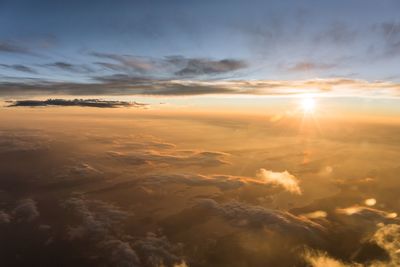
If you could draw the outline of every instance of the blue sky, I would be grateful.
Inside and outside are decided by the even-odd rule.
[[[34,86],[47,93],[52,90],[40,88],[45,83],[69,83],[68,90],[59,89],[64,92],[71,93],[71,87],[78,87],[87,83],[104,84],[104,78],[112,78],[112,88],[107,84],[107,93],[115,87],[118,93],[135,94],[130,85],[137,85],[137,80],[146,79],[146,84],[156,81],[150,89],[157,87],[157,94],[161,94],[166,81],[176,80],[201,82],[247,80],[268,80],[287,81],[317,79],[346,79],[373,83],[372,87],[377,89],[376,80],[393,83],[389,90],[398,91],[400,60],[400,2],[395,0],[299,1],[110,1],[43,1],[1,0],[0,5],[0,73],[2,95],[13,94],[9,83],[20,89],[17,93],[32,92]],[[118,77],[118,85],[123,82],[123,91],[115,84]],[[214,88],[208,88],[199,93],[209,93]],[[169,93],[174,84],[167,83]],[[30,87],[22,90],[20,85]],[[246,87],[241,92],[251,89]]]

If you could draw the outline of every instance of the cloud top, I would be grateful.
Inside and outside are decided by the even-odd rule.
[[[276,172],[264,169],[260,169],[257,174],[256,177],[263,182],[267,184],[271,184],[279,186],[292,193],[296,194],[300,194],[302,193],[300,188],[298,179],[287,171],[286,170],[282,172]]]

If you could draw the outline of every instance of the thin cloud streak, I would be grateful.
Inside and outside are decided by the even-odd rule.
[[[400,97],[400,83],[381,81],[372,81],[342,78],[296,80],[186,80],[154,79],[146,77],[132,77],[128,75],[113,75],[102,77],[94,77],[92,82],[85,83],[73,82],[55,82],[38,79],[25,79],[20,82],[17,80],[0,83],[0,96],[37,95],[135,95],[162,96],[184,96],[207,95],[252,95],[275,96],[290,96],[306,94],[313,94],[323,96]]]

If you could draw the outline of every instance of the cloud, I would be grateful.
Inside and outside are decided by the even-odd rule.
[[[46,67],[55,68],[60,70],[67,71],[75,73],[83,73],[81,72],[88,73],[93,72],[93,70],[89,67],[85,65],[81,65],[73,64],[67,62],[63,62],[59,61],[60,62],[56,62],[43,65],[41,66]]]
[[[142,107],[146,106],[146,104],[134,102],[116,101],[107,100],[91,99],[76,99],[72,100],[60,99],[49,99],[45,100],[21,100],[15,101],[8,107],[33,107],[56,106],[72,106],[89,107],[106,108],[129,107]]]
[[[226,175],[208,175],[208,176],[197,174],[168,174],[166,175],[154,175],[147,177],[142,180],[141,184],[147,185],[168,184],[174,183],[181,184],[185,184],[191,186],[214,186],[222,190],[229,190],[236,189],[251,183],[258,184],[262,185],[257,181],[253,179],[246,179],[245,177],[241,177]]]
[[[94,82],[81,83],[67,82],[54,82],[43,80],[33,79],[9,81],[0,82],[0,96],[64,94],[71,95],[186,95],[224,94],[243,95],[261,95],[282,96],[299,95],[307,93],[312,93],[317,95],[336,96],[358,96],[383,97],[387,96],[396,97],[400,96],[400,83],[385,81],[371,81],[342,78],[316,79],[300,80],[216,80],[170,80],[154,79],[146,77],[138,77],[121,74],[116,75],[97,77],[93,77]]]
[[[103,241],[102,246],[106,252],[110,255],[108,259],[113,266],[126,267],[138,267],[142,266],[139,259],[137,254],[132,248],[129,243],[119,240],[108,240],[104,242]]]
[[[161,266],[172,267],[185,261],[176,254],[181,252],[182,246],[179,244],[175,245],[170,243],[165,236],[160,237],[152,233],[148,233],[145,237],[133,237],[125,234],[123,230],[123,224],[131,214],[112,204],[97,200],[91,200],[84,197],[72,197],[64,202],[63,206],[66,210],[75,214],[80,218],[80,223],[76,226],[70,228],[68,234],[70,241],[79,240],[85,240],[93,242],[102,253],[106,256],[106,260],[114,266],[142,266],[157,267]]]
[[[146,237],[138,240],[133,245],[134,248],[140,256],[142,263],[146,266],[158,267],[159,266],[177,266],[181,264],[186,265],[180,256],[176,255],[181,253],[182,248],[182,244],[171,244],[166,237],[159,237],[153,233],[147,233]]]
[[[321,42],[331,44],[347,45],[352,42],[355,41],[356,38],[359,33],[360,32],[356,30],[351,28],[350,26],[343,23],[334,23],[316,35],[315,40],[317,43]]]
[[[311,71],[318,70],[325,70],[334,68],[337,65],[333,64],[317,63],[309,61],[301,61],[303,62],[299,62],[287,68],[287,70],[297,72]]]
[[[181,76],[194,76],[211,74],[212,75],[225,73],[245,68],[247,66],[244,61],[237,60],[231,59],[216,60],[204,59],[188,59],[185,65],[185,67],[175,73],[176,75]]]
[[[172,173],[170,174],[163,174],[147,176],[140,181],[141,184],[146,185],[150,185],[169,184],[173,183],[180,184],[184,184],[190,186],[213,186],[218,188],[221,190],[232,190],[240,188],[249,185],[267,186],[276,185],[276,183],[272,183],[264,179],[230,175],[218,174],[211,175],[191,174],[181,174]],[[295,193],[299,192],[296,189]]]
[[[147,164],[151,163],[156,164],[165,164],[178,167],[179,166],[215,166],[223,164],[228,164],[230,163],[224,159],[229,155],[221,152],[209,151],[170,151],[164,152],[152,150],[143,150],[145,151],[130,152],[128,153],[111,151],[107,153],[109,156],[118,160],[133,164]]]
[[[145,73],[156,70],[157,62],[148,58],[144,57],[138,57],[130,55],[121,55],[109,53],[92,52],[91,55],[100,58],[105,59],[109,59],[117,63],[101,62],[97,62],[96,64],[109,69],[116,71],[125,71],[129,72],[131,71],[139,73]]]
[[[350,216],[362,219],[371,222],[377,222],[382,221],[393,220],[397,218],[397,213],[392,212],[388,212],[372,208],[355,205],[356,206],[352,206],[345,208],[340,208],[336,209],[336,212],[340,214],[344,214]]]
[[[11,42],[0,41],[0,54],[1,52],[8,53],[27,54],[31,53],[30,52],[28,48],[23,47]]]
[[[7,213],[3,211],[0,211],[0,225],[3,224],[9,223],[11,221],[12,217]]]
[[[256,177],[263,182],[267,184],[271,184],[283,187],[286,190],[292,193],[299,194],[301,194],[301,190],[299,186],[299,182],[298,179],[287,171],[281,172],[275,172],[268,170],[264,169],[260,169],[257,174]]]
[[[308,219],[303,217],[298,217],[287,212],[283,211],[265,208],[261,206],[254,206],[239,202],[233,201],[227,203],[221,204],[211,199],[203,199],[198,202],[203,207],[211,210],[230,221],[235,226],[251,228],[261,228],[265,227],[272,230],[294,237],[300,237],[315,241],[321,241],[321,234],[326,230],[323,226]]]
[[[327,216],[327,212],[321,210],[317,210],[309,213],[299,215],[310,219],[315,219],[326,218]]]
[[[395,266],[400,266],[400,224],[389,224],[381,227],[377,230],[372,239],[374,241],[381,247],[387,251],[390,257],[390,262],[377,262],[372,264],[372,267]]]
[[[108,236],[112,234],[115,228],[120,226],[123,221],[128,218],[129,214],[116,206],[99,200],[90,200],[83,197],[73,197],[66,200],[63,204],[66,210],[68,210],[80,217],[81,223],[75,227],[70,227],[68,234],[70,240],[86,238],[96,240],[101,240],[108,239]]]
[[[28,133],[23,131],[15,131],[11,133],[5,132],[0,132],[0,153],[19,152],[34,151],[47,150],[49,145],[50,140],[46,135],[39,131],[37,132],[33,131]]]
[[[305,252],[304,257],[305,261],[312,267],[363,267],[363,265],[362,264],[354,263],[350,263],[348,264],[341,261],[333,258],[329,256],[326,252],[314,251],[309,250]]]
[[[371,239],[374,242],[388,254],[389,258],[380,260],[371,260],[363,264],[355,262],[344,262],[340,260],[334,258],[328,255],[328,253],[314,250],[306,250],[303,256],[305,261],[313,267],[391,267],[400,266],[400,225],[396,224],[387,224],[379,227],[373,235]]]
[[[20,201],[19,201],[17,205],[13,210],[13,214],[16,220],[22,222],[28,222],[32,221],[37,218],[40,214],[37,208],[36,203],[33,199],[24,199]]]
[[[114,62],[96,62],[96,64],[110,70],[115,71],[129,73],[147,74],[154,76],[162,72],[166,73],[170,76],[186,76],[190,77],[194,76],[213,75],[222,74],[245,68],[247,65],[243,60],[227,59],[216,60],[205,58],[188,58],[181,56],[171,56],[163,58],[157,58],[141,57],[129,55],[123,55],[108,53],[91,52],[90,55],[103,59],[108,59]]]
[[[384,53],[385,56],[395,56],[399,54],[400,50],[400,23],[390,22],[386,22],[379,25],[378,28],[383,36],[384,40],[385,40]]]
[[[11,65],[5,64],[0,64],[1,67],[8,69],[10,69],[22,72],[33,74],[37,74],[37,71],[33,69],[30,67],[24,65],[16,64]]]

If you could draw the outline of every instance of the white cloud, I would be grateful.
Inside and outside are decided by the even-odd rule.
[[[257,178],[266,184],[270,184],[277,185],[282,187],[286,190],[292,193],[296,194],[300,194],[302,193],[300,188],[298,179],[287,171],[286,170],[282,172],[275,172],[268,170],[264,169],[260,169],[256,175]]]

